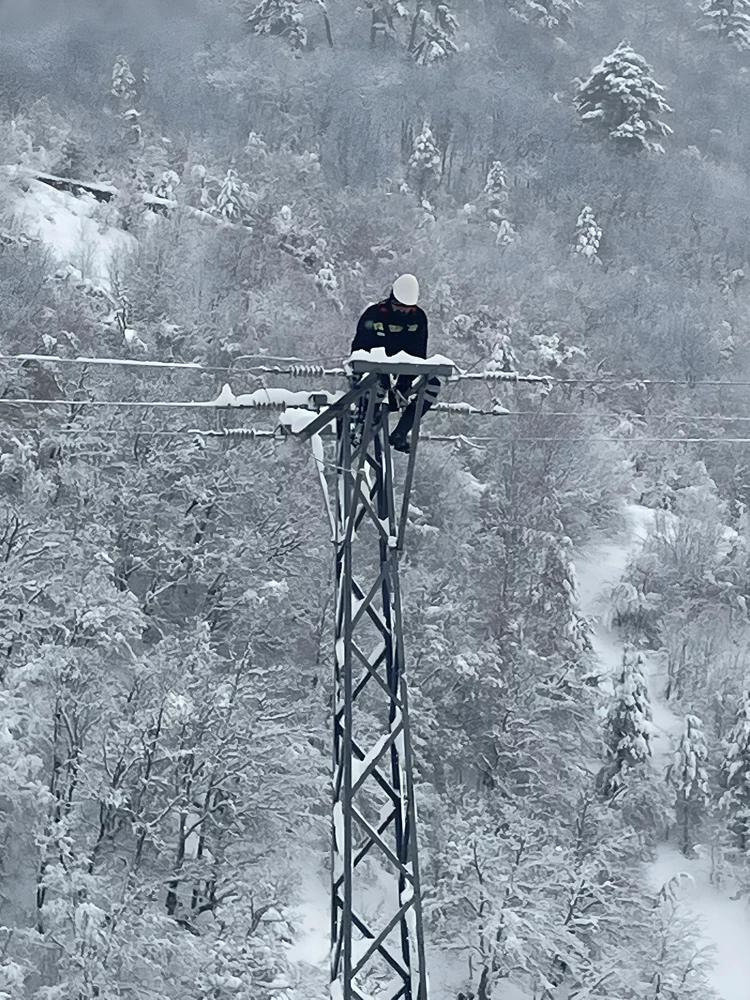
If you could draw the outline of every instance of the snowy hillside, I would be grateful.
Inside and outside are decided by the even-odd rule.
[[[678,898],[684,910],[695,918],[699,932],[697,947],[705,948],[710,967],[709,980],[721,1000],[746,1000],[750,981],[750,951],[745,944],[750,938],[750,905],[745,895],[730,877],[717,886],[710,858],[702,851],[698,857],[687,858],[671,843],[666,842],[658,846],[656,859],[646,867],[647,877],[656,892],[676,878],[680,880]],[[619,672],[624,650],[618,633],[605,625],[610,609],[612,592],[621,581],[629,562],[637,556],[650,532],[654,530],[655,511],[632,505],[627,508],[627,526],[621,538],[592,546],[577,562],[580,600],[583,612],[594,625],[592,640],[599,666],[613,676]],[[665,678],[657,656],[646,654],[645,660],[652,713],[652,767],[661,781],[675,754],[683,723],[665,701]]]
[[[440,0],[141,0],[136,4],[5,0],[0,14],[0,1000],[418,1000],[415,860],[387,853],[417,844],[431,1000],[748,1000],[750,922],[750,158],[749,4],[731,0]],[[353,557],[352,605],[363,648],[335,649],[333,512],[343,477],[334,435],[297,436],[353,386],[344,367],[356,333],[372,346],[367,363],[412,355],[457,363],[430,382],[418,449],[408,425],[417,410],[408,376],[387,395],[394,453],[381,478],[399,491],[414,473],[402,549],[389,521],[364,510],[374,547]],[[329,984],[331,880],[333,792],[346,798],[344,754],[358,778],[361,893],[341,902],[373,924],[352,931],[352,953],[366,961]],[[362,669],[359,742],[337,757],[333,710],[347,661]],[[371,454],[353,492],[374,501],[380,460]],[[403,639],[409,713],[390,658]],[[379,933],[400,958],[366,950]],[[367,602],[388,601],[397,584],[402,614]],[[363,413],[352,411],[355,451]]]
[[[72,268],[77,277],[109,290],[111,267],[121,254],[133,248],[136,239],[115,226],[104,223],[96,214],[102,205],[89,193],[84,192],[78,195],[56,189],[43,182],[21,174],[19,183],[12,188],[8,209],[15,226],[25,235],[41,239],[58,264]]]

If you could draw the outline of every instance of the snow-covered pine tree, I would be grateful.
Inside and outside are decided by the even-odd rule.
[[[692,852],[695,831],[699,826],[709,802],[708,773],[707,768],[708,756],[702,720],[695,715],[686,715],[685,726],[667,776],[676,793],[676,813],[680,849],[686,857]]]
[[[241,193],[241,183],[237,174],[233,168],[229,168],[224,178],[216,200],[216,209],[221,216],[229,221],[237,221],[241,218],[243,207]]]
[[[64,139],[61,149],[59,160],[53,171],[67,177],[77,178],[83,174],[86,160],[85,144],[72,134]]]
[[[408,180],[416,191],[420,200],[432,193],[440,183],[442,161],[441,154],[437,146],[435,137],[428,122],[424,121],[420,134],[415,139],[408,167]]]
[[[604,736],[608,749],[609,762],[599,777],[600,788],[606,797],[613,798],[622,788],[624,775],[628,769],[638,767],[651,757],[650,741],[651,735],[651,707],[643,669],[643,657],[628,643],[624,649],[620,673],[615,686],[614,698],[607,717]]]
[[[750,690],[744,694],[737,713],[734,727],[730,735],[721,766],[721,783],[724,790],[721,799],[721,807],[730,830],[736,839],[737,846],[744,852],[750,845]]]
[[[576,225],[575,241],[573,247],[574,252],[591,260],[600,260],[598,255],[602,237],[602,231],[590,206],[584,206],[578,218]]]
[[[625,150],[635,152],[645,150],[661,153],[665,150],[658,139],[671,134],[673,130],[656,116],[673,111],[662,96],[663,87],[654,80],[652,69],[647,62],[624,41],[594,69],[586,81],[578,81],[579,91],[574,103],[583,122],[596,124]]]
[[[259,4],[252,1],[250,10],[245,19],[247,26],[257,35],[266,34],[282,36],[288,41],[292,49],[298,51],[304,49],[307,43],[307,31],[304,26],[300,0],[260,0]]]
[[[443,2],[434,2],[435,11],[431,13],[420,6],[415,17],[412,34],[412,56],[418,64],[428,66],[444,60],[459,52],[455,39],[459,26],[458,22],[449,5]]]
[[[488,171],[484,189],[484,193],[491,205],[495,207],[506,204],[508,200],[508,188],[506,172],[503,163],[499,159],[492,162]]]
[[[495,160],[489,168],[483,193],[487,203],[486,216],[496,234],[496,243],[500,246],[506,246],[513,242],[516,232],[512,223],[506,216],[505,210],[508,200],[507,180],[504,167],[501,161]]]
[[[719,38],[729,41],[739,50],[745,50],[750,49],[750,0],[703,0],[700,7],[703,22],[698,30],[716,32]]]
[[[564,532],[563,524],[559,517],[560,501],[553,484],[545,484],[546,495],[541,505],[539,527],[529,533],[528,543],[535,551],[535,580],[529,596],[530,611],[540,624],[536,642],[538,651],[544,656],[551,656],[554,651],[564,650],[566,658],[576,662],[590,647],[588,627],[580,611],[572,541]]]
[[[229,167],[216,195],[215,203],[209,207],[210,211],[228,221],[237,224],[241,224],[245,222],[249,214],[253,195],[246,182],[242,181],[235,169]]]
[[[137,96],[136,81],[129,64],[123,55],[119,55],[113,68],[110,93],[124,106],[130,107],[135,103]]]

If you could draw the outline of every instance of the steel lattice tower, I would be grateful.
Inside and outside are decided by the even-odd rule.
[[[410,733],[398,565],[403,548],[427,375],[451,374],[452,368],[429,363],[408,365],[354,361],[352,371],[362,377],[358,385],[309,424],[301,436],[310,437],[328,423],[336,420],[336,495],[334,520],[336,561],[335,642],[333,729],[333,812],[331,949],[331,994],[334,1000],[369,1000],[369,990],[378,987],[378,1000],[427,1000],[427,991]],[[395,487],[388,426],[388,408],[383,386],[393,375],[413,374],[418,401],[410,454],[402,488]],[[372,879],[386,871],[391,877],[377,918],[368,915]],[[355,423],[361,431],[361,440],[351,437]]]

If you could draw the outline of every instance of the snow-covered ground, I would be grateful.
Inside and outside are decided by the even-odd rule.
[[[649,866],[648,877],[654,889],[658,889],[680,872],[691,875],[691,880],[684,880],[680,891],[681,899],[697,918],[705,943],[713,952],[714,966],[709,979],[722,1000],[748,1000],[750,996],[750,912],[744,900],[730,899],[729,890],[719,891],[709,880],[710,861],[703,859],[686,859],[673,845],[663,844],[655,861]],[[627,507],[627,529],[620,538],[601,542],[584,552],[576,562],[582,612],[594,626],[593,648],[603,667],[613,673],[620,667],[622,646],[616,633],[604,624],[603,618],[608,592],[622,577],[629,561],[639,550],[654,522],[655,511],[634,505]],[[683,722],[664,701],[665,676],[658,657],[644,656],[644,670],[649,687],[654,729],[652,740],[653,765],[662,775],[672,756]]]
[[[117,228],[100,224],[94,213],[99,204],[90,193],[79,197],[67,192],[58,190],[38,180],[27,178],[24,182],[25,190],[15,186],[9,189],[12,194],[10,209],[25,235],[39,237],[62,265],[69,265],[76,269],[81,278],[108,289],[110,285],[110,268],[119,253],[131,249],[135,243],[134,237]]]
[[[711,948],[713,965],[710,980],[722,1000],[747,1000],[750,995],[750,917],[745,899],[733,899],[726,887],[723,891],[711,884],[709,878],[710,862],[706,859],[686,859],[673,845],[662,845],[655,862],[651,865],[649,874],[654,888],[658,889],[678,872],[688,873],[692,879],[683,881],[679,894],[683,903],[691,909],[698,919],[707,945]]]
[[[330,929],[330,885],[321,860],[311,855],[306,866],[300,873],[300,900],[294,912],[297,934],[293,944],[289,946],[288,957],[294,962],[312,965],[321,971],[321,981],[325,980],[328,972]],[[428,971],[430,1000],[454,1000],[468,982],[468,963],[445,950],[431,950],[428,943]],[[382,872],[382,877],[374,877],[366,897],[359,908],[371,926],[380,926],[384,921],[386,912],[392,912],[392,906],[387,910],[385,905],[394,887],[391,878]],[[510,988],[506,992],[498,996],[498,1000],[530,1000],[524,995]]]

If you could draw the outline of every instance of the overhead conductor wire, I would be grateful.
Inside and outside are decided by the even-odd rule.
[[[243,374],[282,374],[300,377],[309,376],[341,376],[347,374],[344,367],[324,368],[323,361],[340,360],[333,355],[307,359],[294,356],[286,357],[267,355],[244,355],[236,360],[241,361],[256,358],[264,362],[278,362],[286,366],[262,364],[241,367],[235,364],[227,366],[215,366],[194,362],[147,360],[127,358],[88,357],[62,358],[52,355],[23,353],[15,355],[0,355],[0,362],[26,363],[31,362],[65,365],[122,366],[132,368],[173,370],[197,372],[219,372]],[[475,372],[457,368],[456,374],[447,377],[449,382],[470,381],[504,382],[511,384],[526,384],[594,385],[598,383],[611,382],[640,386],[727,387],[750,387],[750,380],[681,379],[610,373],[601,373],[586,377],[563,377],[551,375],[528,375],[491,369]]]

